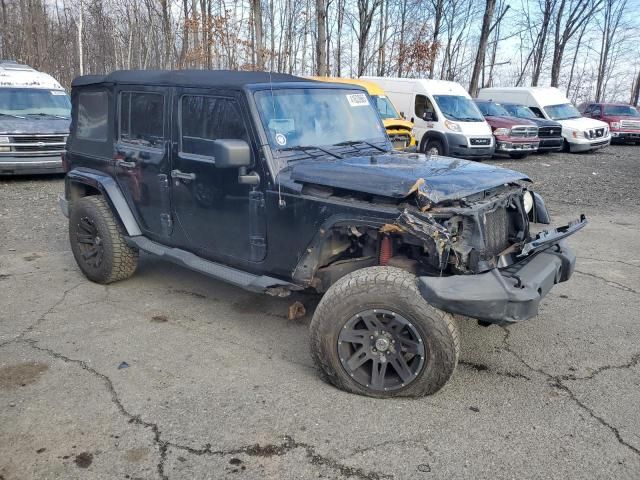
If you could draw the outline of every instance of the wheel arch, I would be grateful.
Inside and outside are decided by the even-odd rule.
[[[68,172],[65,178],[65,196],[72,208],[74,201],[85,196],[97,195],[101,195],[105,198],[116,217],[120,222],[129,236],[141,235],[142,233],[136,220],[121,190],[113,178],[101,172],[88,169],[75,169]]]
[[[426,150],[426,144],[431,140],[438,140],[442,145],[444,150],[443,154],[448,156],[449,150],[449,146],[447,138],[443,133],[436,130],[429,130],[423,134],[420,145],[420,149],[419,151],[424,153]]]

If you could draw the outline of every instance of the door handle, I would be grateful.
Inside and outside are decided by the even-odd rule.
[[[190,181],[195,180],[197,174],[193,173],[188,173],[182,172],[179,170],[172,170],[171,173],[171,177],[173,178],[180,179],[186,181]]]
[[[130,161],[121,160],[117,160],[116,162],[116,166],[126,169],[132,169],[136,168],[136,162]]]

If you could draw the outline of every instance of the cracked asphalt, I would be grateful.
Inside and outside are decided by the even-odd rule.
[[[58,213],[56,198],[63,185],[60,177],[0,179],[0,479],[66,478],[117,479],[247,479],[270,478],[385,479],[640,478],[640,256],[639,214],[640,146],[613,146],[594,155],[559,154],[534,156],[522,161],[496,160],[492,162],[527,172],[545,198],[557,224],[585,212],[591,223],[570,240],[578,255],[577,271],[569,282],[556,286],[543,302],[538,318],[508,327],[481,327],[469,320],[461,320],[462,360],[451,382],[436,395],[420,399],[376,400],[344,393],[321,381],[308,353],[307,330],[314,303],[313,297],[299,297],[309,307],[307,317],[293,323],[285,318],[290,300],[255,295],[145,256],[134,278],[105,287],[88,282],[76,267],[67,242],[65,219]]]

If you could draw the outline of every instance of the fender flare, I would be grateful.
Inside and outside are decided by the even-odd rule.
[[[136,220],[120,188],[114,179],[110,176],[100,171],[90,169],[78,168],[68,172],[65,179],[65,197],[69,200],[71,184],[75,184],[86,185],[98,190],[106,198],[112,209],[121,222],[129,236],[143,235]]]
[[[420,152],[424,153],[426,145],[429,140],[437,140],[441,142],[443,146],[444,150],[443,154],[444,156],[448,155],[449,151],[449,146],[447,138],[444,134],[438,131],[434,130],[429,130],[423,134],[420,145]]]

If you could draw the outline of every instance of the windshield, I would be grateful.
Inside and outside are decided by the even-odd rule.
[[[442,113],[447,119],[456,121],[483,122],[484,118],[476,106],[475,103],[465,96],[447,95],[434,95],[434,98]]]
[[[282,89],[258,91],[254,94],[261,120],[272,148],[278,150],[291,150],[297,147],[325,147],[347,142],[387,142],[386,132],[367,94],[357,90],[347,89],[304,88],[299,89]]]
[[[604,111],[605,115],[622,116],[627,116],[640,117],[640,114],[634,107],[625,105],[604,105]]]
[[[482,114],[486,116],[510,116],[510,114],[505,108],[498,104],[490,102],[478,102],[477,105]]]
[[[503,105],[504,109],[508,111],[510,115],[515,117],[522,118],[526,118],[537,119],[536,115],[527,107],[523,105],[506,104],[508,105]]]
[[[547,113],[548,117],[554,120],[563,120],[576,118],[580,118],[581,116],[580,112],[571,104],[567,103],[568,104],[551,105],[543,107],[546,113]]]
[[[38,116],[42,115],[69,118],[71,105],[69,97],[64,90],[51,90],[28,88],[0,88],[0,114],[9,115],[19,117]]]
[[[375,101],[376,107],[382,119],[399,119],[400,117],[396,110],[394,106],[389,99],[389,98],[383,95],[378,95],[370,97]]]

